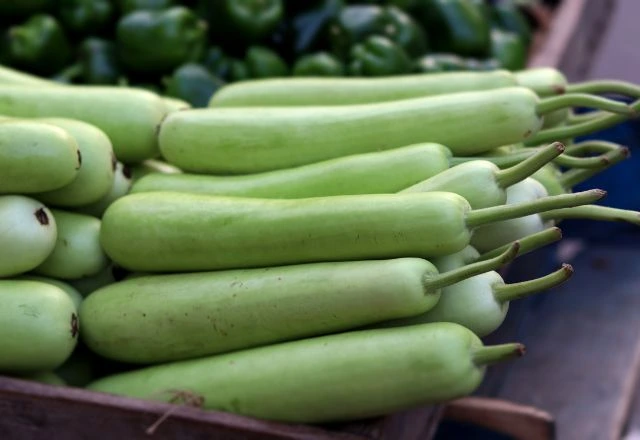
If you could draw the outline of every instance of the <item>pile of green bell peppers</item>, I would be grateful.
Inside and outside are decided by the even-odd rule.
[[[532,21],[513,0],[190,0],[22,0],[0,2],[0,64],[63,82],[85,84],[119,84],[142,87],[186,100],[194,106],[203,106],[211,94],[226,83],[251,79],[290,76],[380,76],[460,70],[520,69],[525,66],[533,29]]]

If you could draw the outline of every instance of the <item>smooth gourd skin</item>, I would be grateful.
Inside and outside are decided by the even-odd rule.
[[[79,327],[75,306],[67,293],[52,284],[35,281],[21,280],[0,280],[0,320],[3,324],[0,328],[0,344],[2,351],[0,358],[0,372],[21,373],[51,370],[59,366],[69,357],[77,342]]]
[[[396,259],[330,263],[317,263],[268,268],[135,277],[103,288],[91,294],[83,304],[80,314],[83,321],[83,340],[95,352],[105,357],[132,363],[154,363],[193,358],[310,336],[337,332],[391,319],[419,314],[434,306],[438,300],[439,290],[428,290],[423,282],[439,273],[427,260],[415,258]]]
[[[78,311],[83,300],[83,297],[78,290],[68,283],[60,280],[48,277],[41,276],[30,274],[26,274],[14,279],[21,280],[25,280],[36,281],[54,285],[62,290],[67,293],[70,298],[74,304],[77,312]]]
[[[536,180],[544,186],[547,193],[552,196],[557,195],[565,194],[570,191],[561,184],[560,178],[562,175],[560,168],[554,164],[549,163],[545,165],[531,176],[532,178]]]
[[[410,325],[433,322],[450,322],[459,324],[474,332],[479,337],[487,336],[498,328],[505,319],[509,306],[509,302],[498,302],[494,295],[493,286],[505,284],[498,272],[490,271],[464,280],[442,289],[440,299],[434,307],[421,315],[397,321],[404,325]]]
[[[564,88],[568,85],[568,81],[564,74],[555,68],[547,67],[535,68],[514,72],[514,77],[518,85],[526,87],[532,90],[541,97],[546,97],[558,95],[564,93]],[[548,128],[557,126],[563,123],[569,117],[569,109],[560,109],[545,115],[544,119],[543,128]]]
[[[475,230],[471,241],[471,245],[481,252],[486,252],[535,233],[540,232],[547,227],[539,214],[535,214],[512,219],[496,222],[479,227]],[[513,204],[532,201],[544,197],[548,196],[544,186],[534,179],[530,177],[518,183],[511,186],[507,189],[507,204]]]
[[[82,157],[82,161],[75,179],[67,185],[59,189],[38,194],[34,196],[45,203],[55,206],[70,207],[86,205],[97,201],[107,194],[113,184],[115,160],[112,145],[109,139],[103,131],[92,125],[81,121],[61,118],[41,118],[36,121],[64,129],[76,140]]]
[[[467,246],[460,251],[439,257],[433,258],[429,261],[437,268],[440,273],[448,272],[475,262],[479,259],[480,253],[472,246]]]
[[[44,87],[17,86],[13,85],[0,85],[0,114],[9,116],[33,118],[38,117],[50,117],[75,119],[92,124],[104,131],[111,141],[117,158],[124,163],[134,163],[156,156],[158,152],[156,131],[167,110],[165,104],[159,96],[147,91],[104,86]]]
[[[108,266],[109,261],[100,244],[100,220],[91,216],[58,210],[52,210],[58,229],[56,245],[51,254],[33,271],[38,274],[63,279],[76,279],[95,275]]]
[[[404,147],[387,151],[348,156],[293,168],[256,174],[232,176],[221,176],[186,174],[169,174],[155,173],[144,177],[134,185],[132,192],[172,191],[219,195],[273,198],[295,198],[355,194],[393,193],[442,172],[449,167],[450,150],[439,144],[428,143]]]
[[[18,121],[1,119],[0,124],[0,194],[16,193],[27,194],[58,189],[68,184],[76,178],[80,165],[80,158],[76,141],[70,134],[63,129],[32,121]]]
[[[160,149],[166,160],[187,172],[221,174],[247,174],[292,167],[349,155],[391,149],[423,142],[440,143],[450,149],[454,155],[472,155],[503,145],[520,142],[538,130],[542,120],[536,113],[537,95],[526,88],[509,87],[488,91],[459,93],[378,103],[347,106],[244,108],[215,108],[188,110],[169,114],[161,125],[159,136]]]
[[[89,215],[99,218],[101,218],[104,212],[112,202],[130,192],[132,184],[132,177],[130,169],[119,161],[116,164],[112,186],[108,193],[94,203],[77,208],[77,212],[83,213]]]
[[[483,344],[472,332],[459,325],[448,323],[438,323],[399,328],[356,331],[290,342],[187,361],[166,364],[103,378],[88,385],[89,389],[139,398],[170,400],[172,390],[190,391],[204,397],[204,408],[231,412],[275,421],[309,423],[361,419],[455,398],[471,393],[481,382],[486,368],[474,365],[471,354]]]
[[[131,166],[131,170],[132,178],[133,182],[136,182],[146,175],[154,173],[160,173],[175,174],[183,172],[179,168],[167,163],[160,160],[152,159],[148,159],[142,162]]]
[[[433,74],[397,75],[392,77],[378,78],[273,78],[234,83],[225,86],[216,92],[209,101],[209,107],[289,106],[322,105],[343,105],[379,102],[477,90],[486,90],[517,85],[515,78],[511,73],[505,70],[497,70],[490,72],[449,72],[445,74]]]
[[[507,197],[505,189],[500,186],[496,178],[496,172],[501,169],[489,161],[476,160],[463,163],[437,174],[402,191],[403,193],[414,192],[445,191],[455,193],[465,198],[473,209],[478,209],[496,206],[504,204]]]
[[[117,264],[131,271],[150,272],[181,272],[273,266],[311,262],[438,256],[458,251],[469,243],[471,232],[464,222],[470,208],[467,200],[455,194],[439,192],[429,193],[366,195],[322,197],[290,200],[229,197],[163,192],[129,194],[115,201],[107,210],[102,218],[101,243],[108,256]]]
[[[30,271],[43,262],[53,250],[56,244],[57,232],[56,222],[50,210],[40,202],[28,197],[19,195],[0,196],[0,277],[8,277]]]

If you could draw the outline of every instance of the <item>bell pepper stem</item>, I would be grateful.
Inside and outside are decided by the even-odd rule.
[[[635,115],[635,111],[633,107],[623,102],[587,94],[576,93],[574,94],[567,94],[541,99],[536,107],[536,113],[541,116],[554,111],[570,107],[587,107],[625,115]]]
[[[598,205],[590,205],[552,210],[541,214],[542,219],[546,221],[556,221],[566,219],[584,219],[615,222],[624,222],[634,224],[640,226],[640,212],[636,211],[615,208]]]
[[[521,357],[526,353],[526,349],[524,345],[520,343],[509,343],[504,344],[489,346],[478,347],[472,354],[473,363],[478,366],[485,366],[494,364],[500,362],[510,360],[516,358]]]
[[[452,285],[471,277],[487,272],[498,269],[505,264],[513,260],[518,254],[520,247],[519,241],[515,241],[508,246],[504,251],[497,256],[493,258],[463,266],[459,268],[430,277],[422,281],[426,289],[433,290]]]
[[[496,172],[496,181],[501,188],[506,188],[525,179],[530,176],[555,158],[561,155],[565,150],[564,144],[555,142],[537,151],[531,156],[517,164],[508,168],[500,170]]]
[[[568,280],[573,274],[573,269],[571,265],[563,263],[562,268],[545,276],[530,280],[518,283],[498,285],[493,286],[494,297],[498,303],[504,303],[526,297],[557,286]]]
[[[606,191],[599,189],[593,189],[582,192],[543,197],[535,200],[508,205],[503,205],[492,207],[472,210],[467,213],[466,222],[467,226],[472,229],[490,223],[536,214],[554,209],[590,204],[599,200],[606,196]]]
[[[517,256],[521,256],[536,250],[554,242],[559,241],[562,237],[562,232],[560,228],[556,227],[552,227],[536,233],[531,234],[518,240],[520,248]],[[497,248],[480,255],[477,261],[483,261],[500,255],[512,245],[510,243]],[[569,209],[576,209],[574,208],[566,208]]]

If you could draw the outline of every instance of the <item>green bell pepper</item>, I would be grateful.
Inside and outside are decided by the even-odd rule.
[[[445,53],[453,53],[464,56],[483,58],[489,55],[491,46],[490,31],[490,26],[481,8],[473,2],[468,0],[420,0],[416,8],[415,15],[416,19],[423,25],[427,32],[431,48],[436,52]]]
[[[181,6],[177,6],[161,11],[139,10],[126,15],[118,22],[116,30],[116,41],[118,53],[123,67],[130,71],[138,73],[161,73],[171,71],[181,64],[199,59],[202,53],[206,39],[206,23],[195,15],[190,9]]]
[[[507,31],[515,33],[520,36],[520,37],[527,48],[530,44],[532,39],[532,30],[526,17],[512,0],[499,0],[501,1],[494,2],[491,7],[491,21],[493,25]]]
[[[333,52],[338,58],[343,59],[348,58],[351,48],[355,45],[362,42],[367,38],[373,35],[383,35],[387,24],[387,19],[383,8],[375,5],[351,5],[342,9],[329,28],[329,41]]]
[[[44,14],[33,16],[21,24],[9,28],[5,33],[0,44],[0,63],[9,65],[32,73],[46,76],[56,73],[66,65],[70,59],[72,53],[70,44],[63,29],[54,17]]]
[[[491,50],[491,55],[500,62],[501,67],[512,71],[524,69],[527,61],[527,49],[526,45],[522,39],[518,34],[494,28],[491,32],[491,39],[492,43]]]
[[[318,77],[323,76],[334,77],[343,76],[345,72],[344,66],[337,58],[326,52],[317,52],[319,53],[310,54],[300,57],[295,63],[293,67],[293,76],[313,76]]]
[[[389,6],[384,9],[386,20],[385,30],[384,34],[404,49],[410,57],[417,57],[427,52],[428,46],[426,34],[419,23],[418,23],[408,14],[397,7],[393,6]]]
[[[125,15],[135,11],[142,10],[153,10],[157,11],[170,8],[175,5],[175,0],[118,0],[118,9],[121,15]]]
[[[241,60],[227,56],[220,47],[212,46],[206,52],[204,58],[203,56],[202,64],[212,75],[221,79],[227,82],[233,82],[247,79],[250,77],[246,63]]]
[[[121,75],[115,45],[112,41],[91,37],[82,42],[79,48],[79,57],[81,68],[81,78],[83,83],[88,84],[117,84]]]
[[[58,0],[58,13],[61,22],[65,28],[72,33],[77,34],[84,35],[100,33],[110,22],[114,13],[112,5],[109,0]]]
[[[221,87],[226,83],[223,80],[213,75],[202,65],[195,63],[187,63],[175,70],[169,78],[163,79],[165,95],[181,99],[188,102],[194,107],[207,107],[208,102],[212,95]]]
[[[294,54],[298,56],[319,48],[324,44],[328,28],[332,21],[335,20],[338,14],[344,6],[343,0],[321,0],[315,7],[303,11],[291,18],[291,30],[292,50]],[[301,4],[307,2],[290,2],[294,4]],[[289,5],[288,1],[285,5]]]
[[[200,12],[209,21],[211,37],[229,51],[238,52],[249,44],[263,41],[276,27],[283,18],[283,0],[220,0],[210,1],[204,0],[200,2],[201,8]]]
[[[265,47],[257,46],[252,46],[248,48],[245,59],[249,76],[252,78],[258,78],[281,77],[289,75],[289,68],[283,59],[274,51]]]
[[[470,70],[466,60],[458,55],[445,53],[437,53],[435,54],[431,54],[425,55],[415,60],[414,65],[414,71],[421,73],[428,73],[452,71],[461,71]]]
[[[375,35],[368,38],[362,43],[355,45],[351,51],[351,61],[349,67],[349,73],[354,76],[385,76],[409,73],[412,69],[412,63],[409,57],[401,47],[386,37]]]

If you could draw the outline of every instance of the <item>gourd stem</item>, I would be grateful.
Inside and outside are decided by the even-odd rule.
[[[571,144],[573,145],[566,146],[565,150],[566,154],[576,155],[591,154],[603,154],[618,150],[625,147],[620,144],[608,141],[600,140],[587,140],[579,142]]]
[[[524,237],[518,240],[520,248],[517,256],[521,256],[538,249],[551,243],[559,241],[562,237],[562,232],[560,228],[556,227],[552,227]],[[512,245],[508,244],[492,250],[480,255],[477,261],[482,261],[496,256],[501,254]],[[566,208],[569,209],[576,209],[574,208]]]
[[[633,98],[635,99],[640,98],[640,87],[632,83],[618,80],[589,80],[591,81],[578,82],[567,85],[565,88],[565,93],[577,93],[600,94],[615,94]]]
[[[545,276],[530,280],[518,283],[498,285],[493,286],[494,297],[497,302],[504,303],[526,297],[557,286],[568,280],[573,274],[573,269],[571,265],[563,263],[562,268]]]
[[[466,222],[467,227],[472,228],[491,223],[535,214],[555,209],[584,205],[592,203],[601,199],[606,196],[606,191],[598,189],[594,189],[576,193],[543,197],[535,200],[508,205],[504,205],[467,211]]]
[[[626,147],[622,147],[600,156],[602,162],[599,167],[584,169],[575,169],[564,172],[559,176],[558,180],[561,185],[566,188],[571,188],[581,183],[602,172],[612,166],[630,157],[630,150]]]
[[[536,113],[541,116],[557,110],[570,107],[587,107],[624,115],[631,115],[635,114],[634,108],[623,102],[588,94],[578,93],[567,94],[541,99],[536,106]]]
[[[427,278],[422,282],[426,291],[431,291],[457,283],[471,277],[487,272],[498,269],[505,264],[511,261],[518,255],[520,244],[516,241],[508,246],[506,250],[496,257],[482,261],[463,266],[459,268]]]
[[[553,143],[540,149],[526,159],[515,165],[505,169],[496,172],[496,181],[501,188],[506,188],[521,181],[530,176],[552,160],[562,154],[565,150],[564,144],[557,142]]]
[[[472,354],[473,363],[478,366],[484,366],[493,364],[504,361],[510,360],[518,357],[522,357],[525,353],[526,349],[524,345],[520,343],[509,343],[505,344],[502,344],[490,346],[485,346],[477,348]]]
[[[583,206],[553,210],[540,214],[544,221],[568,219],[584,219],[615,222],[626,222],[640,226],[640,212],[636,211],[609,207],[598,205]],[[522,253],[523,240],[520,240],[521,244],[521,251]]]

